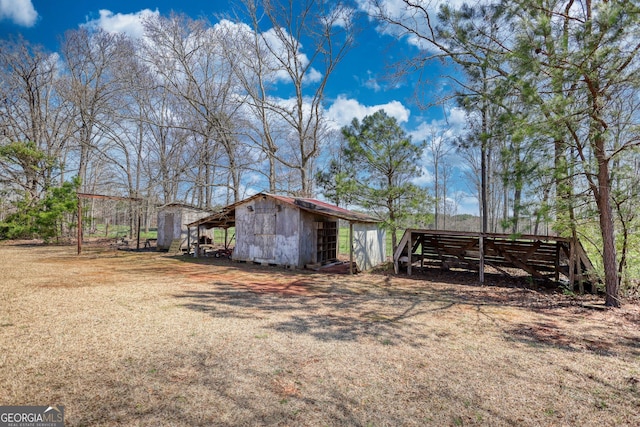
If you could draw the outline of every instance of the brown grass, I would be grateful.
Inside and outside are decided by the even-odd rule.
[[[409,278],[384,274],[328,275],[233,263],[226,260],[197,260],[154,253],[135,253],[85,248],[84,255],[76,256],[72,247],[1,245],[0,254],[0,404],[60,404],[65,406],[67,425],[173,425],[177,426],[242,425],[640,425],[640,307],[630,303],[615,311],[586,309],[581,304],[594,301],[535,291],[504,280],[493,286],[475,286],[474,277],[461,272]]]

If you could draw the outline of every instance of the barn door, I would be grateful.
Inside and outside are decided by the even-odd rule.
[[[161,246],[168,248],[174,238],[174,224],[175,220],[174,217],[174,213],[165,213],[164,220],[164,229],[163,227],[164,237],[162,241],[163,242],[159,242]]]
[[[256,257],[265,260],[271,260],[275,259],[275,241],[276,217],[274,213],[268,212],[260,213],[262,212],[256,212],[255,216],[254,229],[255,240],[259,253],[255,253]]]

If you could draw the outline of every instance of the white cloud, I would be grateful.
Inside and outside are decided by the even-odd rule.
[[[310,61],[306,54],[302,53],[303,45],[298,41],[283,28],[277,30],[272,28],[261,34],[261,38],[267,51],[271,54],[272,58],[266,61],[273,63],[272,67],[281,68],[276,74],[277,81],[290,82],[291,78],[287,69],[293,70],[296,69],[307,69],[304,81],[310,83],[321,81],[322,74],[310,65]],[[295,57],[292,57],[289,52],[290,46],[297,46],[297,51]],[[286,47],[285,42],[282,38],[289,39]],[[297,66],[294,62],[297,62]],[[274,65],[280,63],[280,65]]]
[[[152,16],[159,16],[159,10],[153,11],[149,9],[144,9],[137,12],[128,14],[116,13],[102,8],[99,12],[100,18],[87,21],[84,25],[88,27],[98,27],[110,33],[124,33],[135,39],[141,38],[144,34],[143,21]]]
[[[453,128],[465,128],[466,130],[467,124],[467,112],[463,108],[459,107],[454,107],[447,110],[447,121],[451,126]]]
[[[364,86],[370,89],[374,90],[374,92],[378,92],[383,89],[374,75],[369,69],[367,72],[368,77],[366,81],[364,82]]]
[[[0,20],[7,19],[13,21],[14,24],[26,27],[32,27],[36,22],[38,18],[38,14],[33,5],[31,0],[0,0]]]
[[[479,204],[478,197],[475,195],[459,191],[461,192],[456,192],[451,200],[455,204],[456,208],[456,214],[468,214],[478,216],[479,214]]]
[[[410,110],[400,102],[395,100],[384,104],[369,106],[362,105],[358,100],[353,99],[349,99],[341,95],[334,102],[327,110],[327,117],[335,123],[337,127],[341,128],[350,124],[354,118],[361,120],[366,116],[371,115],[379,110],[384,110],[387,115],[395,118],[400,123],[405,123],[409,120]]]
[[[226,19],[222,19],[214,25],[213,30],[221,33],[223,39],[225,34],[231,34],[238,42],[238,49],[250,49],[249,55],[239,54],[238,58],[253,58],[259,55],[262,60],[262,73],[266,70],[269,75],[261,76],[270,82],[283,83],[290,83],[292,78],[288,70],[305,70],[305,75],[303,79],[304,83],[314,83],[322,80],[322,73],[312,66],[308,57],[303,51],[303,45],[283,28],[276,29],[272,28],[257,35],[260,43],[257,48],[260,53],[255,53],[256,48],[254,39],[255,33],[246,23],[237,23]],[[250,74],[256,60],[246,65],[245,73]],[[289,51],[293,45],[297,50],[296,55],[292,56]]]
[[[340,6],[335,8],[325,17],[321,18],[325,24],[330,25],[337,27],[346,28],[352,25],[353,18],[357,10],[346,6]]]
[[[432,25],[438,24],[437,14],[443,4],[457,9],[469,1],[467,0],[417,0],[412,3],[412,7],[407,6],[407,2],[403,0],[357,0],[358,10],[367,13],[372,21],[377,21],[379,25],[375,28],[379,33],[396,37],[404,37],[408,44],[415,46],[422,50],[437,51],[437,48],[423,39],[415,36],[414,31],[420,34],[429,34],[429,29],[428,24],[425,18],[424,12],[428,13]],[[399,26],[381,22],[376,17],[381,14],[396,22],[402,23],[407,28],[412,29],[409,33]]]
[[[412,183],[418,186],[423,187],[429,187],[434,181],[434,177],[432,173],[426,167],[422,166],[421,168],[422,172],[421,176],[412,180]]]
[[[305,77],[303,80],[304,81],[308,83],[310,83],[319,82],[322,78],[322,73],[312,67],[313,68],[310,68]],[[306,59],[306,54],[305,57]]]
[[[378,92],[382,90],[382,88],[381,86],[376,79],[372,78],[369,78],[364,84],[364,86],[370,89],[374,90],[374,92]]]
[[[423,122],[419,124],[417,128],[410,132],[412,139],[416,141],[421,141],[425,140],[430,141],[435,136],[439,139],[451,140],[457,136],[463,136],[467,131],[467,114],[461,107],[445,108],[445,118],[438,120],[433,120],[430,122]]]

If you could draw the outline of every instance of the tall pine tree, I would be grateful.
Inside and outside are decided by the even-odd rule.
[[[364,117],[362,122],[355,118],[351,124],[341,129],[346,142],[341,151],[342,169],[333,181],[337,186],[336,191],[341,199],[347,198],[378,215],[391,233],[393,250],[397,245],[396,231],[402,227],[409,216],[425,208],[426,192],[411,181],[421,175],[420,160],[425,143],[414,144],[411,139],[399,125],[396,119],[387,115],[382,109],[372,115]]]

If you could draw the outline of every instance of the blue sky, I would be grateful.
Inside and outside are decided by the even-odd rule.
[[[397,40],[380,32],[376,24],[362,17],[365,25],[359,34],[355,48],[351,50],[332,76],[326,91],[328,114],[341,126],[348,124],[353,117],[361,118],[382,108],[390,115],[396,118],[415,141],[430,139],[434,132],[448,131],[451,136],[459,134],[465,126],[463,113],[453,106],[419,109],[414,101],[414,86],[417,76],[409,76],[399,81],[392,81],[387,78],[389,66],[416,48],[405,40]],[[100,26],[110,31],[137,32],[140,28],[139,18],[142,11],[166,15],[173,11],[183,13],[195,18],[204,16],[212,22],[216,22],[216,15],[230,12],[234,0],[128,0],[0,0],[0,39],[19,34],[32,42],[44,45],[49,51],[57,51],[60,39],[65,31],[89,23]],[[454,191],[458,192],[458,212],[477,214],[477,202],[468,182],[464,180],[462,168],[453,166]],[[445,79],[439,78],[443,71],[435,64],[422,74],[432,80],[431,99],[421,99],[422,103],[434,102],[448,90]],[[418,182],[428,187],[432,181],[427,158],[424,162],[425,175]],[[454,157],[451,164],[460,166],[460,161]],[[357,4],[364,5],[367,0],[356,0]]]

